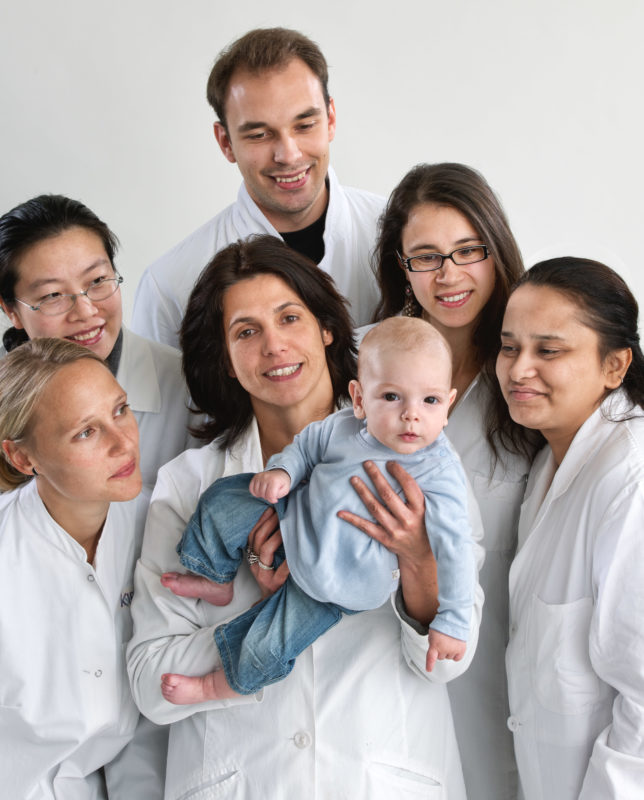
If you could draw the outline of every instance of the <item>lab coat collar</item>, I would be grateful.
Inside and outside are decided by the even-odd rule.
[[[254,415],[249,427],[235,444],[226,451],[224,469],[222,477],[234,475],[241,473],[256,472],[263,469],[263,461],[257,423]]]
[[[640,416],[644,413],[640,408],[633,409],[624,389],[619,389],[609,395],[602,404],[582,425],[575,436],[559,467],[555,469],[555,463],[551,448],[547,445],[537,457],[534,468],[535,478],[527,492],[522,515],[528,522],[530,530],[537,526],[552,503],[569,489],[570,485],[586,464],[590,453],[596,451],[611,434],[616,421],[632,414]],[[552,483],[547,486],[552,475]]]
[[[127,329],[123,325],[123,344],[121,357],[116,377],[121,386],[126,387],[128,396],[128,403],[133,411],[157,413],[161,412],[161,393],[150,342]]]

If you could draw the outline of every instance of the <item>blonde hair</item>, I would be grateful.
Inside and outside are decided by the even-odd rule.
[[[450,365],[450,376],[451,372],[452,355],[451,349],[447,341],[439,331],[428,322],[421,318],[400,316],[387,318],[370,329],[364,337],[360,345],[358,355],[358,371],[359,379],[366,362],[375,357],[384,350],[409,352],[434,351],[438,348],[442,349]]]
[[[13,350],[0,362],[0,442],[7,440],[18,442],[26,437],[42,394],[51,379],[65,366],[85,358],[104,363],[101,358],[85,347],[62,339],[46,338],[37,338],[26,342]],[[12,465],[3,450],[0,462],[0,491],[11,490],[30,480],[31,476],[23,474]]]

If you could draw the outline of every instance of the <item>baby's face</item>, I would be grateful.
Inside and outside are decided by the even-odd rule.
[[[456,390],[451,388],[451,365],[448,355],[441,346],[430,352],[422,351],[410,352],[389,348],[370,354],[361,367],[360,380],[351,382],[350,388],[355,414],[360,420],[366,417],[368,432],[384,445],[399,453],[412,453],[433,443],[447,422],[448,410],[456,395]]]

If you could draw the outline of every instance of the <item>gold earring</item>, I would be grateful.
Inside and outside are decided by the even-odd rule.
[[[416,317],[420,316],[420,307],[414,295],[410,284],[407,282],[405,286],[404,293],[405,296],[404,303],[402,310],[402,315],[408,317]]]

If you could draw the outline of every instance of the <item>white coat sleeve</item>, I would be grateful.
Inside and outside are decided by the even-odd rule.
[[[159,471],[158,481],[152,496],[145,529],[142,554],[135,571],[132,611],[134,634],[127,651],[128,671],[134,699],[142,713],[158,724],[167,724],[201,711],[248,702],[256,702],[256,696],[190,705],[176,705],[165,701],[160,690],[161,675],[168,672],[192,675],[203,675],[222,665],[213,638],[214,626],[206,616],[209,605],[198,600],[176,596],[159,582],[161,575],[168,571],[185,572],[175,550],[198,499],[200,489],[198,483],[189,492],[175,484],[173,471],[182,469],[183,463],[180,457]],[[231,617],[240,612],[231,610]]]
[[[595,741],[579,800],[629,800],[641,797],[644,784],[644,628],[644,561],[642,548],[644,531],[644,486],[641,482],[621,493],[609,508],[598,529],[593,552],[593,586],[596,593],[595,606],[591,623],[589,648],[591,663],[599,678],[616,690],[611,723]]]
[[[483,590],[477,580],[475,590],[470,622],[470,633],[465,654],[460,661],[447,660],[437,661],[431,673],[427,672],[425,668],[428,645],[428,629],[406,615],[400,587],[392,599],[392,603],[401,625],[401,644],[403,656],[410,669],[423,678],[432,682],[445,683],[463,674],[469,666],[476,650],[484,600]],[[484,562],[485,551],[481,544],[483,537],[483,527],[477,503],[468,480],[468,508],[472,532],[473,553],[478,574]]]

